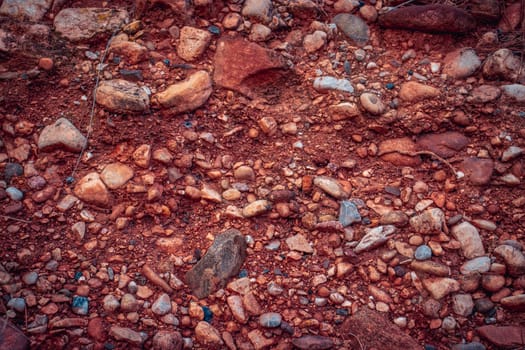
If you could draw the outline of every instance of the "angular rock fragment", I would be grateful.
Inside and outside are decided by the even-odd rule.
[[[268,23],[271,19],[272,1],[270,0],[247,0],[244,4],[242,11],[242,15],[249,18],[255,19],[264,23]]]
[[[432,208],[426,210],[420,214],[415,216],[410,219],[410,224],[414,230],[418,233],[423,234],[438,234],[442,232],[442,230],[446,228],[445,220],[445,216],[442,210],[438,208]]]
[[[57,148],[63,148],[75,152],[79,152],[86,146],[87,140],[85,136],[66,118],[59,118],[55,123],[47,126],[42,131],[38,140],[38,148],[41,150],[47,150]]]
[[[114,80],[101,81],[96,91],[96,102],[111,111],[120,113],[133,112],[144,112],[149,111],[149,97],[145,90],[135,83],[120,79],[112,79]]]
[[[89,39],[99,33],[108,32],[112,32],[120,28],[122,24],[128,21],[128,11],[120,9],[96,8],[65,8],[58,13],[54,19],[54,27],[57,32],[64,37],[72,41],[77,41]]]
[[[513,82],[525,82],[525,73],[520,58],[509,49],[503,48],[496,51],[487,57],[482,67],[483,75],[486,79],[493,80],[507,80]]]
[[[404,101],[411,102],[416,102],[431,98],[435,98],[435,97],[439,96],[440,92],[437,88],[416,82],[412,81],[408,81],[410,82],[403,83],[400,90],[399,95],[400,99]]]
[[[493,253],[503,259],[507,268],[509,274],[516,277],[525,274],[525,256],[522,251],[519,250],[515,247],[505,244],[497,246]]]
[[[182,336],[179,332],[171,330],[159,330],[154,336],[152,340],[153,342],[153,350],[182,350],[184,343]]]
[[[468,12],[452,6],[440,4],[432,4],[434,5],[409,6],[398,8],[380,15],[378,21],[381,26],[389,28],[414,30],[435,33],[466,33],[472,31],[476,28],[476,21]]]
[[[476,227],[466,221],[453,227],[451,231],[452,235],[460,242],[463,254],[467,259],[471,259],[485,255],[485,251],[482,240]]]
[[[211,80],[209,74],[205,71],[197,71],[183,81],[170,85],[165,91],[158,93],[152,97],[152,102],[158,106],[168,108],[176,114],[184,112],[188,112],[198,108],[205,104],[213,91]]]
[[[186,61],[190,62],[195,60],[201,56],[209,45],[211,38],[211,34],[209,31],[201,29],[188,26],[184,26],[180,31],[179,45],[177,47],[177,53],[179,57]]]
[[[338,181],[332,178],[325,176],[318,176],[314,178],[313,183],[318,187],[328,194],[338,199],[348,198],[348,193],[344,190],[343,186],[340,185]]]
[[[193,294],[199,298],[205,298],[210,294],[226,285],[227,279],[237,274],[246,257],[246,244],[244,236],[238,230],[230,229],[219,235],[215,239],[212,245],[198,263],[186,274],[185,278],[186,282],[192,290]]]
[[[290,250],[292,250],[302,252],[309,254],[313,253],[313,249],[310,244],[304,236],[300,234],[296,234],[296,235],[290,237],[286,239],[286,243],[288,246]]]
[[[256,95],[257,89],[262,88],[282,77],[286,71],[287,67],[283,58],[275,51],[264,48],[254,43],[250,43],[239,37],[231,38],[225,37],[218,42],[215,57],[215,68],[213,76],[214,82],[219,86],[236,91],[251,97]]]
[[[112,42],[108,50],[116,55],[123,57],[129,64],[136,64],[142,62],[148,58],[148,51],[146,47],[134,42],[122,40]]]
[[[460,290],[460,286],[459,282],[454,279],[450,278],[432,277],[434,278],[427,278],[423,279],[423,285],[428,291],[434,299],[439,300],[451,293],[456,292]]]
[[[119,341],[124,341],[134,345],[139,346],[143,344],[147,337],[147,334],[141,332],[141,333],[131,330],[130,328],[122,327],[114,325],[109,329],[109,335]]]
[[[116,189],[121,187],[133,177],[134,173],[133,169],[125,164],[119,163],[112,163],[107,165],[101,173],[100,177],[107,187],[111,189]]]
[[[392,225],[385,226],[379,226],[372,229],[365,229],[366,233],[365,235],[354,249],[354,253],[358,253],[375,248],[383,244],[388,240],[390,235],[396,231],[396,227]]]
[[[205,346],[209,349],[218,349],[222,347],[224,343],[222,339],[218,330],[207,322],[205,321],[200,321],[195,328],[195,337],[197,341],[201,344]]]
[[[340,79],[330,76],[323,76],[315,78],[313,85],[314,89],[320,92],[326,92],[332,90],[350,93],[354,93],[354,89],[350,81],[346,79]]]

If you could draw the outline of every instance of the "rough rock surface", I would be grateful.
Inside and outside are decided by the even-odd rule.
[[[96,92],[96,102],[111,111],[120,113],[131,112],[145,112],[149,110],[149,97],[145,90],[136,84],[122,79],[114,79],[100,82]]]
[[[194,110],[205,104],[213,91],[212,84],[209,74],[205,71],[197,71],[183,81],[169,86],[166,90],[153,96],[152,100],[154,104],[167,108],[171,108],[172,111],[177,114]]]
[[[40,134],[38,141],[38,148],[41,150],[49,150],[60,147],[67,149],[74,152],[79,152],[86,146],[87,140],[85,136],[66,118],[58,118],[56,122],[45,127]]]
[[[237,230],[231,229],[219,235],[215,239],[212,245],[203,257],[186,275],[185,280],[191,288],[195,296],[199,298],[203,298],[220,288],[225,286],[227,279],[238,273],[246,257],[246,244],[244,236]]]
[[[55,29],[59,34],[72,41],[79,41],[89,39],[99,33],[116,31],[124,23],[128,21],[128,11],[103,8],[65,8],[57,14],[54,20],[54,25]]]

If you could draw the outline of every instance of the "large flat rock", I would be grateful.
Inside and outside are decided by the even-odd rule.
[[[122,79],[112,79],[114,80],[101,81],[96,91],[96,103],[111,111],[120,113],[133,112],[145,112],[149,110],[149,97],[145,90],[136,84]]]
[[[57,32],[64,37],[72,41],[79,41],[89,39],[99,33],[112,32],[120,28],[122,24],[128,21],[128,12],[122,9],[94,8],[66,8],[58,13],[54,20],[54,27]]]

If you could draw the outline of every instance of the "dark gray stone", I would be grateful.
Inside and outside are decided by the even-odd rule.
[[[368,26],[364,20],[359,17],[346,13],[342,13],[335,16],[332,22],[336,24],[337,28],[358,45],[364,45],[368,42],[370,35],[370,31]]]
[[[241,232],[235,229],[230,229],[219,235],[215,239],[212,245],[202,259],[186,274],[185,278],[186,282],[192,290],[194,295],[200,298],[204,298],[215,291],[225,286],[228,278],[232,277],[238,273],[246,257],[246,244],[245,239]]]
[[[357,207],[353,202],[344,200],[340,203],[339,216],[338,221],[345,227],[355,222],[361,222],[361,217]]]

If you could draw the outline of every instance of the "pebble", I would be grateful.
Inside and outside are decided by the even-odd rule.
[[[423,84],[411,81],[401,84],[399,95],[399,98],[404,101],[411,102],[417,102],[428,99],[436,97],[440,95],[440,91],[436,88]]]
[[[474,303],[471,295],[469,294],[457,294],[452,297],[453,305],[453,309],[455,313],[461,316],[466,317],[470,316],[473,312],[474,308]]]
[[[96,92],[96,102],[110,111],[119,113],[140,112],[144,112],[149,111],[150,105],[150,100],[148,94],[138,84],[121,79],[113,79],[100,82]]]
[[[368,41],[370,36],[370,30],[366,22],[357,16],[352,15],[347,13],[342,13],[335,16],[332,20],[333,23],[335,23],[338,29],[359,46],[365,45]]]
[[[512,160],[518,157],[523,154],[523,148],[515,146],[510,146],[504,151],[501,157],[501,161],[504,162],[508,162],[506,161]]]
[[[24,170],[22,166],[21,165],[17,163],[10,162],[5,165],[4,172],[4,176],[5,179],[8,184],[13,177],[21,176],[24,174]]]
[[[247,218],[248,218],[260,215],[267,212],[271,210],[272,206],[270,202],[266,200],[257,200],[249,204],[242,209],[242,215]]]
[[[87,297],[81,296],[74,296],[72,302],[72,306],[71,308],[73,313],[80,315],[87,315],[89,311],[89,302]]]
[[[414,253],[414,256],[416,260],[420,260],[421,261],[430,259],[432,256],[432,250],[426,245],[421,245],[417,247]]]
[[[154,349],[163,350],[182,350],[184,343],[180,332],[173,330],[160,330],[155,333],[152,340]]]
[[[140,347],[147,338],[147,334],[142,332],[136,332],[129,328],[112,325],[109,331],[109,335],[114,338],[118,341],[122,341],[127,342],[133,344]]]
[[[502,88],[505,95],[521,103],[525,102],[525,85],[517,84],[511,84],[507,85],[503,85]]]
[[[447,54],[444,59],[443,66],[443,72],[449,76],[455,79],[462,79],[471,76],[481,65],[481,60],[477,55],[474,49],[470,48],[461,48],[453,51]]]
[[[317,91],[321,92],[325,92],[330,90],[334,90],[343,92],[350,93],[350,94],[354,92],[354,88],[349,80],[345,79],[340,79],[330,76],[325,76],[321,77],[314,78],[313,86]]]
[[[522,251],[513,246],[504,244],[499,246],[494,250],[494,254],[504,260],[506,266],[509,274],[516,277],[520,276],[525,274],[525,256]]]
[[[17,312],[24,312],[24,311],[26,308],[26,303],[24,299],[25,298],[12,298],[8,301],[7,306],[7,307],[16,311]]]
[[[120,163],[111,163],[106,166],[101,173],[100,177],[106,186],[111,189],[118,189],[124,185],[134,176],[134,172],[132,168],[124,164]]]
[[[388,240],[390,235],[391,235],[396,231],[396,227],[392,225],[388,225],[384,226],[379,226],[372,229],[365,228],[365,236],[359,241],[358,245],[354,248],[354,252],[358,253],[375,248],[383,244]]]
[[[222,339],[218,330],[207,322],[204,321],[200,321],[195,328],[195,338],[198,343],[209,348],[220,347],[224,344]]]
[[[521,63],[520,58],[516,55],[514,55],[512,51],[506,48],[502,48],[489,55],[485,60],[482,67],[482,72],[484,77],[489,80],[499,80],[514,81],[518,80],[518,72],[520,71]],[[503,87],[504,92],[506,92],[505,87]]]
[[[234,317],[239,323],[243,324],[247,323],[248,319],[248,317],[243,306],[243,302],[242,298],[238,295],[229,295],[226,300],[229,307]]]
[[[318,187],[328,194],[335,198],[339,199],[343,199],[348,197],[348,193],[344,189],[342,185],[336,180],[332,178],[324,176],[318,176],[314,178],[313,183]]]
[[[475,226],[467,222],[464,222],[454,226],[451,231],[452,235],[456,239],[460,242],[462,251],[464,256],[468,259],[472,259],[481,256],[485,255],[485,250],[480,236],[478,231]]]
[[[275,328],[280,326],[282,321],[282,317],[281,314],[274,312],[270,312],[260,315],[259,319],[259,323],[262,327],[269,328]]]
[[[319,350],[332,349],[334,346],[334,342],[329,338],[324,336],[316,335],[303,335],[302,337],[296,338],[292,340],[292,344],[297,348],[303,350],[309,350],[314,349]]]
[[[483,274],[481,280],[481,284],[484,290],[494,293],[497,292],[505,286],[505,277],[501,275],[491,274]]]
[[[24,196],[23,192],[18,189],[18,188],[11,186],[6,188],[6,193],[9,198],[14,201],[20,201],[22,200]]]
[[[272,0],[246,0],[242,9],[242,15],[249,18],[258,20],[264,23],[268,23],[271,19],[270,15],[272,6]]]
[[[445,225],[445,216],[442,210],[438,208],[432,208],[426,210],[420,214],[410,218],[410,224],[414,231],[421,234],[436,234],[441,233],[442,229]]]
[[[207,48],[211,40],[212,35],[206,30],[201,29],[188,26],[185,26],[181,28],[179,36],[179,43],[177,46],[177,55],[186,61],[191,62],[199,58],[204,52]]]
[[[267,286],[267,290],[270,295],[275,296],[280,295],[284,292],[284,288],[278,284],[274,282],[270,282]]]
[[[139,309],[139,305],[134,295],[127,293],[121,297],[120,303],[120,307],[122,311],[127,312],[133,312],[138,310]]]
[[[467,275],[478,272],[479,273],[484,273],[489,271],[491,266],[491,260],[490,258],[485,256],[481,256],[467,261],[462,265],[461,264],[460,270],[463,275]]]
[[[370,113],[375,115],[379,115],[384,113],[386,109],[386,107],[379,97],[376,95],[372,93],[362,93],[360,96],[360,101],[363,108]]]
[[[452,331],[456,328],[457,324],[456,320],[451,316],[448,316],[443,319],[441,327],[445,330],[448,331]]]
[[[340,202],[340,204],[338,220],[344,227],[348,226],[355,222],[361,222],[361,216],[357,207],[353,202],[345,200]]]
[[[119,301],[114,295],[109,294],[105,296],[103,300],[103,307],[105,311],[109,312],[113,312],[117,310],[120,306],[120,302]]]
[[[22,275],[22,280],[25,284],[30,285],[34,285],[37,281],[39,276],[38,272],[34,271],[30,271],[32,272],[28,272]]]
[[[320,49],[326,44],[327,39],[327,35],[324,31],[316,30],[313,34],[309,34],[304,37],[303,42],[303,46],[307,53],[312,53],[319,50]]]
[[[433,278],[426,278],[422,280],[423,285],[428,291],[434,299],[439,300],[451,293],[456,292],[460,290],[460,286],[459,282],[451,278],[431,277]]]
[[[171,301],[169,295],[165,293],[163,293],[157,298],[153,304],[152,303],[151,309],[153,313],[160,316],[168,314],[172,309]]]

